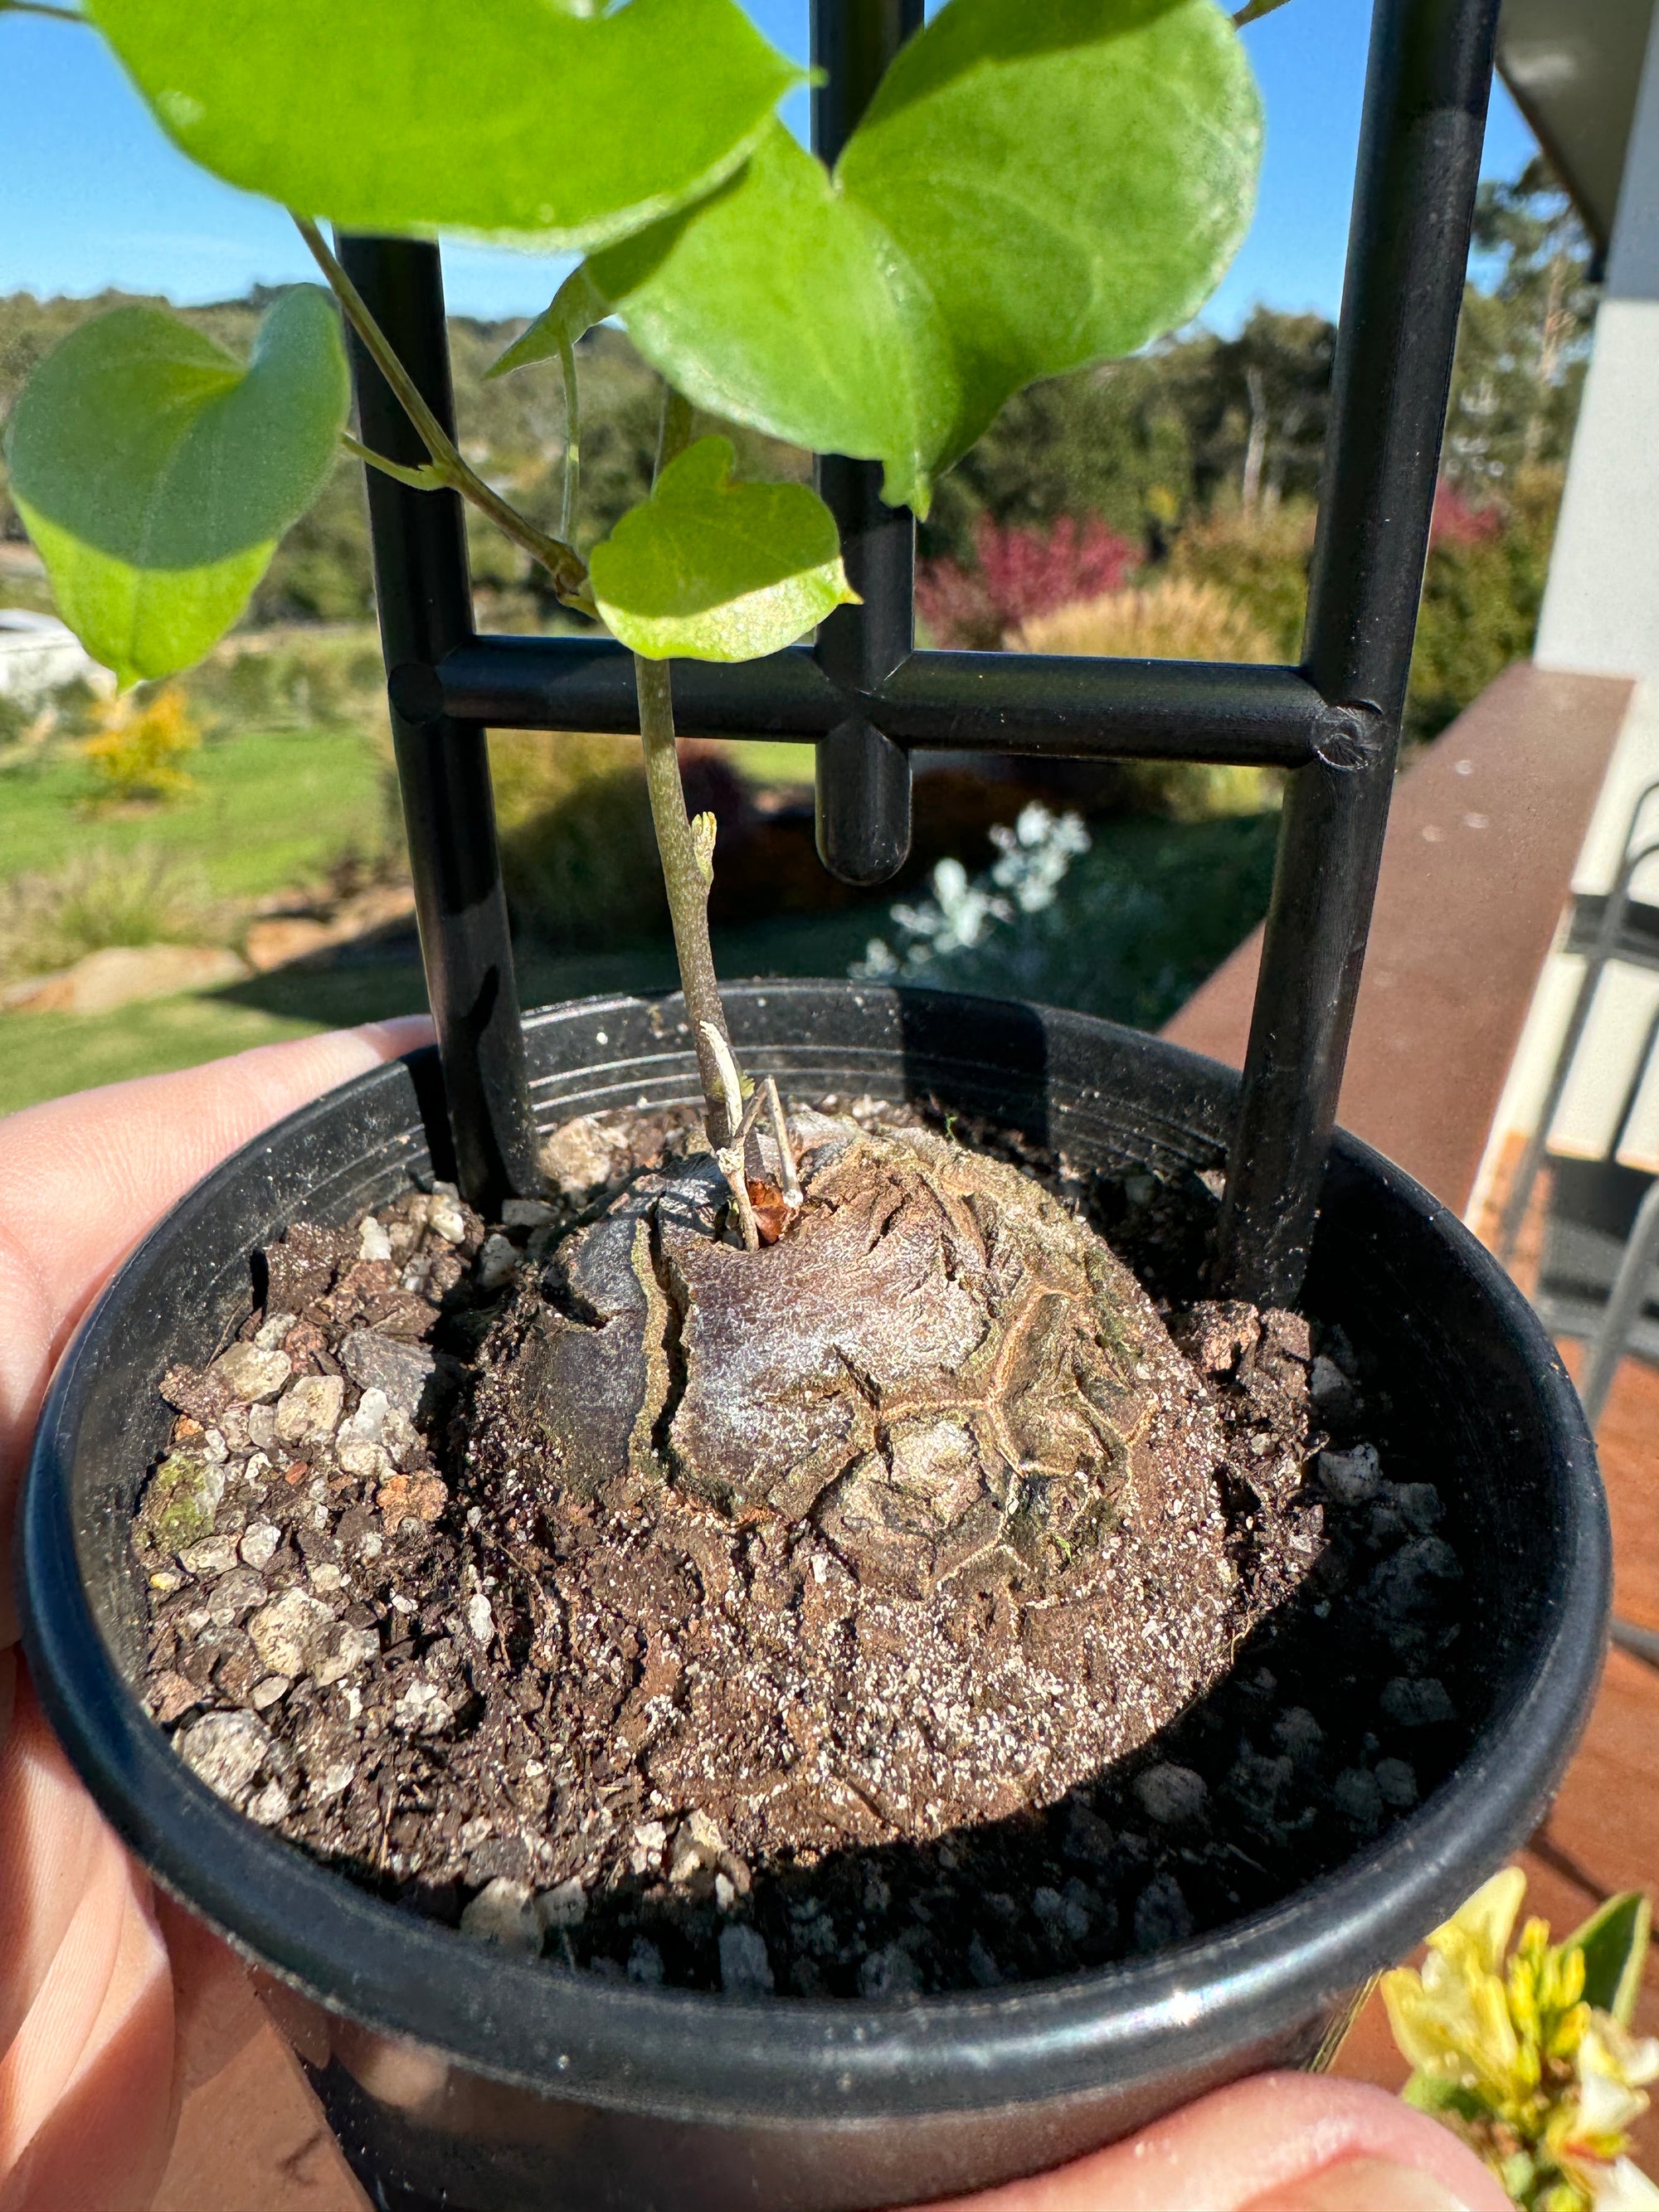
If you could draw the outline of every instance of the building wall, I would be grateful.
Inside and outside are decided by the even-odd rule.
[[[1538,664],[1552,669],[1659,680],[1659,35],[1650,29],[1641,88],[1610,249],[1606,280],[1536,647]]]

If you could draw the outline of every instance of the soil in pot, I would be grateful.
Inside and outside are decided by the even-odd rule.
[[[484,1224],[448,1190],[411,1191],[343,1230],[300,1222],[262,1258],[241,1335],[203,1370],[173,1370],[161,1386],[178,1418],[134,1527],[151,1601],[149,1706],[190,1765],[247,1815],[406,1907],[576,1970],[705,1989],[889,1999],[1071,1972],[1225,1923],[1340,1863],[1432,1786],[1462,1747],[1455,1702],[1460,1571],[1429,1470],[1381,1467],[1348,1348],[1293,1315],[1177,1300],[1214,1202],[1206,1189],[1082,1176],[984,1131],[945,1133],[900,1109],[830,1100],[792,1111],[805,1202],[792,1211],[769,1139],[755,1158],[766,1248],[737,1245],[721,1178],[684,1115],[621,1115],[566,1125],[548,1148],[559,1196]]]

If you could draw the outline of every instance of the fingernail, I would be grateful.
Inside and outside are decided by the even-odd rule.
[[[1342,2160],[1251,2202],[1245,2212],[1468,2212],[1462,2199],[1449,2191],[1439,2179],[1419,2170],[1382,2160],[1358,2158]]]

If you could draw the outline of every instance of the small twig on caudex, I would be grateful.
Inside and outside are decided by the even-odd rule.
[[[712,1022],[705,1021],[700,1026],[717,1068],[729,1127],[733,1133],[731,1143],[715,1147],[715,1157],[726,1182],[739,1222],[744,1250],[754,1252],[760,1249],[759,1231],[747,1184],[744,1152],[749,1127],[752,1126],[753,1109],[745,1115],[739,1072],[729,1042]]]
[[[769,1075],[763,1086],[773,1132],[781,1162],[781,1185],[785,1204],[791,1212],[798,1211],[803,1203],[803,1196],[787,1126],[786,1115],[775,1079]]]

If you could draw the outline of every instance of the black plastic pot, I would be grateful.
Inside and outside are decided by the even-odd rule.
[[[155,1381],[171,1358],[205,1359],[247,1310],[250,1254],[301,1212],[339,1219],[432,1170],[422,1111],[437,1079],[424,1054],[356,1080],[245,1148],[181,1203],[120,1271],[62,1363],[43,1419],[21,1523],[27,1650],[50,1718],[107,1816],[167,1887],[268,1970],[348,2150],[386,2206],[488,2212],[628,2207],[628,2212],[851,2212],[993,2184],[1078,2154],[1214,2086],[1268,2065],[1308,2063],[1369,1977],[1404,1954],[1521,1842],[1540,1815],[1586,1716],[1602,1656],[1609,1579],[1609,1536],[1591,1442],[1565,1370],[1523,1299],[1462,1224],[1401,1171],[1349,1137],[1335,1146],[1306,1304],[1360,1346],[1389,1449],[1432,1461],[1469,1575],[1459,1689],[1471,1741],[1449,1779],[1336,1873],[1218,1935],[1082,1978],[895,2006],[718,1997],[609,1983],[500,1954],[380,1903],[228,1809],[178,1760],[136,1698],[143,1601],[127,1546],[135,1492],[166,1431]],[[1237,1091],[1226,1071],[1151,1039],[1077,1016],[997,1002],[811,981],[737,988],[727,1000],[741,1055],[797,1093],[926,1097],[1018,1127],[1094,1164],[1180,1172],[1218,1164]],[[549,1125],[580,1110],[693,1096],[693,1065],[678,1001],[611,999],[556,1007],[527,1024],[537,1113]]]

